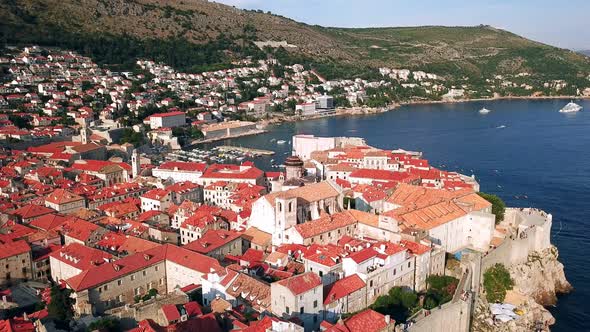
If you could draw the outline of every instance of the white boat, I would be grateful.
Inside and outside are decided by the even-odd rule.
[[[502,129],[506,128],[506,125],[501,125],[497,127],[495,128],[497,129]]]
[[[278,139],[277,144],[284,144],[287,142],[284,140],[279,140]]]
[[[580,111],[584,108],[579,105],[575,103],[572,101],[562,108],[559,112],[564,113],[571,113]]]
[[[492,111],[488,109],[484,107],[485,108],[483,108],[480,110],[479,111],[480,114],[487,114],[491,112]]]

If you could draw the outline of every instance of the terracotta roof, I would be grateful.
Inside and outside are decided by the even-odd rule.
[[[323,284],[322,283],[321,279],[318,275],[313,272],[307,272],[302,274],[294,276],[290,278],[278,281],[276,282],[280,285],[285,287],[290,290],[293,295],[298,295],[309,291]]]
[[[425,245],[416,242],[405,240],[401,240],[399,244],[410,251],[410,253],[417,255],[421,255],[430,251],[431,251],[431,248]]]
[[[365,224],[374,227],[378,227],[379,221],[379,216],[375,214],[358,210],[352,209],[346,211],[355,218],[354,219],[363,224]]]
[[[388,170],[364,169],[358,169],[349,174],[349,180],[352,178],[364,178],[385,181],[395,181],[400,182],[405,181],[409,181],[413,179],[417,179],[417,176],[410,174],[407,172],[396,172]]]
[[[347,211],[342,212],[331,215],[325,215],[318,219],[300,224],[294,226],[297,231],[304,239],[312,237],[340,228],[355,224],[357,220]]]
[[[197,172],[204,172],[208,165],[205,163],[185,162],[169,161],[161,164],[157,169],[168,170],[188,171]]]
[[[23,240],[19,240],[17,241],[10,242],[4,243],[0,243],[0,259],[2,259],[32,251],[27,242]]]
[[[161,306],[162,313],[163,311],[164,316],[168,322],[171,322],[180,320],[181,316],[175,304],[165,304]]]
[[[379,313],[370,309],[367,309],[345,320],[341,323],[338,323],[327,329],[323,332],[381,332],[389,325],[395,325],[395,321],[392,318],[389,324],[386,321],[386,317]]]
[[[277,192],[269,194],[263,197],[268,200],[273,207],[274,207],[276,198],[281,198],[285,199],[292,198],[299,198],[308,202],[312,202],[324,199],[335,197],[339,195],[339,191],[332,185],[327,181],[322,181],[324,182],[315,183],[281,192]]]
[[[72,218],[67,221],[61,226],[62,233],[67,236],[81,241],[83,242],[87,241],[94,232],[102,227],[84,220],[75,218]]]
[[[54,191],[46,197],[46,201],[59,205],[66,204],[79,201],[83,201],[84,199],[83,197],[64,189],[57,189]]]
[[[259,246],[266,247],[270,245],[272,240],[272,235],[268,233],[262,231],[255,227],[249,227],[242,235],[242,237],[246,240],[250,242]]]
[[[184,248],[197,252],[204,254],[206,254],[214,250],[239,238],[242,234],[234,231],[219,230],[215,230],[211,229],[206,232],[202,237],[184,246]]]
[[[28,219],[41,216],[47,214],[54,212],[56,211],[54,210],[41,205],[29,204],[13,211],[12,212],[13,215],[15,215],[19,216],[24,219]]]
[[[256,167],[235,165],[227,164],[215,164],[210,166],[203,174],[200,178],[207,179],[250,179],[252,180],[264,177],[264,172]]]
[[[367,285],[357,274],[353,274],[349,276],[339,280],[328,286],[324,290],[324,304],[329,304],[353,293],[361,289]]]
[[[144,198],[161,201],[163,198],[168,196],[170,192],[170,191],[163,189],[153,189],[143,194],[141,197]]]
[[[236,298],[240,298],[251,305],[256,310],[262,312],[269,308],[271,303],[271,292],[270,285],[254,278],[243,273],[239,273],[237,277],[228,285],[226,287],[226,292],[230,295]]]
[[[102,264],[106,263],[111,260],[113,256],[103,251],[85,246],[78,243],[72,243],[63,247],[59,250],[50,254],[53,258],[76,268],[83,271]]]
[[[212,258],[170,244],[166,244],[143,252],[134,254],[123,258],[115,262],[101,265],[90,269],[65,281],[74,291],[79,291],[95,287],[107,282],[127,275],[166,260],[205,274],[215,271],[222,274],[225,270],[220,266],[218,261]]]

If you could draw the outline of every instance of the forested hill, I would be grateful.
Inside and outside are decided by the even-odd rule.
[[[231,60],[246,56],[263,57],[267,56],[254,45],[254,41],[285,41],[294,47],[273,50],[282,61],[307,63],[329,78],[350,75],[366,76],[373,69],[382,66],[423,70],[451,77],[480,77],[506,73],[525,72],[555,79],[581,77],[590,73],[590,60],[581,54],[537,43],[508,32],[485,26],[345,29],[311,26],[269,13],[241,10],[217,3],[199,0],[2,0],[0,4],[0,43],[5,44],[34,43],[72,48],[86,55],[93,56],[98,63],[130,66],[137,57],[147,57],[166,62],[182,70],[196,71],[228,66]]]

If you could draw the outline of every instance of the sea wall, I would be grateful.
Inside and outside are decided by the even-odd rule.
[[[470,291],[472,287],[471,281],[472,279],[472,271],[466,271],[461,278],[454,295],[451,301],[431,310],[421,310],[409,319],[409,323],[405,330],[401,326],[400,330],[411,332],[420,332],[424,331],[435,332],[466,332],[470,331],[471,314],[474,301],[473,293]]]

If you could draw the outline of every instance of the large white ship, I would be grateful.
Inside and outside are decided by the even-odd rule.
[[[572,101],[562,108],[559,112],[564,113],[571,113],[581,111],[583,108],[581,106],[577,104]]]
[[[492,111],[488,109],[484,107],[485,108],[483,108],[480,110],[479,111],[480,114],[487,114],[491,112]]]

